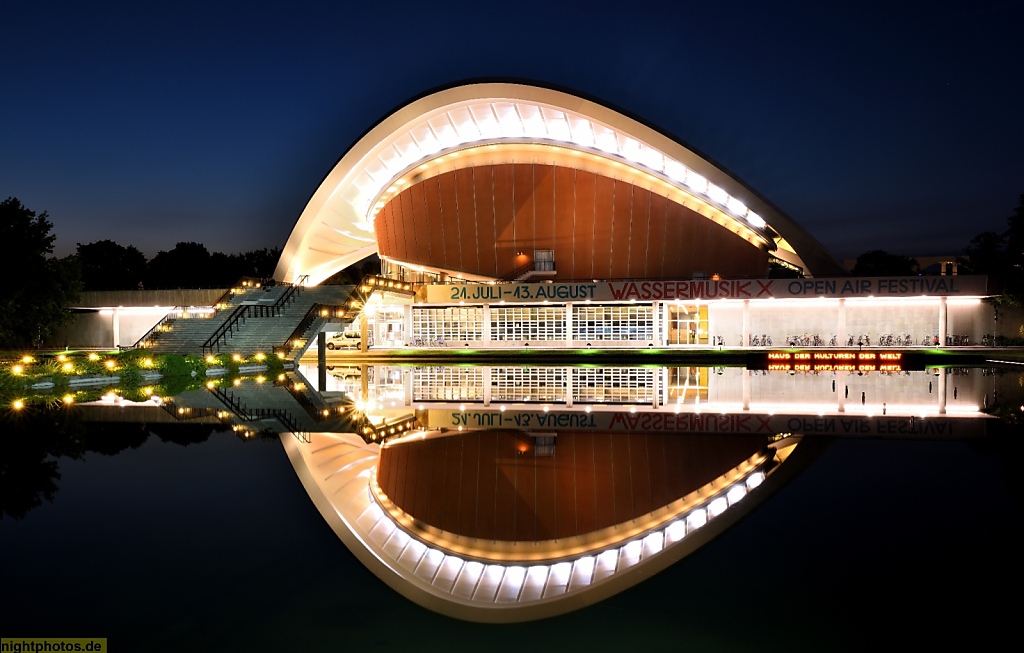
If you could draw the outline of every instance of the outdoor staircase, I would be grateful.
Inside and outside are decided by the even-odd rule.
[[[261,315],[257,314],[248,316],[234,324],[221,340],[214,342],[208,340],[201,344],[205,346],[205,353],[219,353],[223,352],[238,353],[244,356],[259,352],[269,353],[284,344],[292,335],[298,325],[314,305],[326,303],[340,303],[349,293],[351,286],[317,286],[315,287],[298,287],[276,314]]]
[[[149,348],[155,353],[169,353],[202,355],[228,353],[245,356],[272,351],[291,359],[296,359],[315,342],[315,338],[326,323],[353,323],[362,310],[367,297],[374,292],[411,296],[415,293],[410,284],[370,275],[357,285],[307,287],[302,285],[285,284],[259,287],[252,282],[236,286],[218,302],[217,310],[211,315],[190,312],[183,308],[177,308],[142,338],[136,346]]]
[[[327,286],[307,287],[284,284],[271,286],[238,285],[218,301],[217,310],[212,314],[197,313],[180,306],[162,320],[135,345],[159,353],[192,354],[199,355],[229,353],[245,356],[260,352],[268,353],[285,343],[312,306],[324,303],[341,304],[351,293],[353,286]]]
[[[262,289],[246,281],[238,284],[217,300],[214,314],[190,311],[188,307],[177,307],[159,322],[136,343],[135,348],[146,348],[156,353],[201,354],[203,344],[223,323],[225,318],[245,302],[259,301],[268,293]]]

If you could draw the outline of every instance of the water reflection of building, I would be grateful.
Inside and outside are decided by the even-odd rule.
[[[379,447],[352,436],[313,433],[308,445],[286,435],[281,438],[299,477],[325,519],[367,567],[401,594],[432,610],[472,621],[505,622],[537,619],[577,609],[628,588],[692,552],[740,518],[813,457],[817,450],[794,438],[780,439],[767,436],[688,436],[667,433],[631,434],[552,432],[538,436],[557,441],[551,448],[537,448],[538,435],[512,430],[413,434]]]
[[[578,408],[588,411],[628,409],[643,412],[707,412],[939,416],[944,415],[976,416],[995,399],[994,378],[977,371],[943,368],[913,371],[844,370],[753,370],[731,367],[678,366],[668,367],[578,367],[506,366],[494,367],[441,365],[416,367],[366,366],[366,376],[357,376],[358,368],[335,368],[326,389],[345,393],[383,409],[408,413],[410,409],[480,407],[497,410]],[[301,368],[312,376],[312,368]]]
[[[691,553],[742,516],[800,469],[833,437],[963,438],[983,435],[986,422],[976,403],[995,391],[990,377],[958,370],[899,373],[787,373],[724,368],[410,367],[368,366],[362,376],[340,374],[328,392],[352,396],[375,430],[362,436],[312,432],[307,444],[286,434],[281,439],[309,495],[332,528],[363,563],[398,592],[425,607],[457,618],[489,622],[523,621],[571,611],[619,592]],[[859,402],[859,391],[873,400]]]

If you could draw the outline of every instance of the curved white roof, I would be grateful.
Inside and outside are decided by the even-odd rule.
[[[536,144],[571,149],[649,174],[671,185],[718,217],[737,221],[736,228],[757,233],[770,248],[778,247],[778,256],[807,269],[807,265],[793,250],[808,247],[834,265],[827,253],[812,237],[726,173],[663,134],[605,106],[560,91],[521,84],[485,83],[454,87],[417,99],[383,120],[358,141],[332,169],[304,209],[286,245],[275,277],[291,282],[306,274],[312,284],[377,251],[373,219],[389,198],[409,184],[410,175],[428,163],[473,147]]]
[[[555,541],[561,552],[549,552],[544,560],[479,547],[439,545],[410,519],[397,518],[382,502],[375,480],[378,444],[366,444],[355,435],[311,433],[309,443],[302,443],[286,432],[280,436],[290,460],[306,490],[326,521],[362,563],[399,593],[429,609],[464,620],[498,623],[538,619],[574,610],[624,590],[686,556],[740,518],[770,492],[757,488],[774,475],[764,455],[755,455],[706,486],[651,515],[608,530],[614,532],[597,546],[587,546],[571,538]]]

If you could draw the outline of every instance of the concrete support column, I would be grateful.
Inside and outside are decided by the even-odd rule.
[[[939,370],[938,383],[938,402],[939,414],[942,415],[946,414],[946,401],[947,383],[946,368],[940,368]]]
[[[662,346],[660,335],[661,315],[661,302],[655,301],[652,306],[652,343],[657,347]]]
[[[669,372],[668,368],[662,367],[660,370],[660,384],[659,386],[661,394],[661,405],[664,406],[668,404],[669,400]]]
[[[836,375],[836,389],[838,412],[845,412],[846,396],[846,371],[839,371]]]
[[[574,319],[573,306],[571,302],[565,305],[565,346],[570,349],[573,345],[573,323]]]
[[[663,326],[663,331],[661,335],[661,341],[660,346],[666,346],[670,344],[669,339],[670,326],[669,317],[668,302],[660,302],[661,316],[661,323]]]
[[[750,407],[751,388],[750,373],[749,369],[743,367],[742,372],[742,392],[743,410],[748,411]]]
[[[481,371],[482,373],[483,395],[483,406],[487,407],[491,405],[492,389],[491,376],[492,368],[488,367],[483,367]]]
[[[112,338],[113,342],[112,345],[115,349],[119,347],[120,341],[119,316],[119,307],[114,307],[112,311],[111,323],[112,329]]]
[[[317,356],[318,378],[318,389],[321,393],[325,391],[326,387],[327,372],[326,365],[326,332],[320,331],[317,335]]]
[[[839,302],[837,328],[837,344],[840,346],[845,346],[848,338],[846,301],[845,297],[838,300]]]
[[[659,404],[661,403],[661,393],[660,389],[661,385],[661,369],[657,369],[652,372],[652,377],[651,381],[652,385],[652,407],[655,409],[659,408]]]
[[[485,303],[482,308],[482,342],[481,346],[485,348],[489,347],[492,339],[491,324],[491,305]],[[485,390],[485,392],[489,392],[489,390]]]
[[[573,407],[573,393],[574,371],[573,367],[566,368],[565,383],[565,391],[566,407]]]
[[[403,371],[404,393],[404,405],[408,406],[412,405],[413,399],[413,371],[409,368],[405,368]]]
[[[947,326],[948,316],[947,297],[941,297],[940,299],[938,321],[938,327],[939,347],[945,347],[948,333]]]
[[[750,300],[743,300],[742,317],[742,327],[741,346],[748,346],[750,342]]]
[[[408,304],[404,306],[403,344],[408,345],[411,341],[413,337],[412,328],[412,304]]]
[[[364,401],[369,401],[369,389],[368,370],[369,366],[365,364],[360,365],[361,394]]]
[[[368,342],[369,328],[368,317],[364,308],[364,311],[360,313],[359,317],[360,337],[360,351],[364,352],[368,351]]]

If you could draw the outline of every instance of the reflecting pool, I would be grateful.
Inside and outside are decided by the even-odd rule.
[[[5,636],[102,636],[123,650],[322,650],[353,646],[449,648],[454,644],[518,651],[526,641],[599,647],[649,645],[722,649],[859,649],[883,636],[911,641],[992,641],[1009,630],[1008,609],[990,590],[1022,579],[1012,536],[1020,524],[1019,433],[1013,422],[1024,401],[1019,370],[933,368],[898,373],[682,367],[417,367],[335,365],[333,369],[300,368],[274,381],[249,378],[135,404],[110,392],[85,405],[4,415],[1,543],[7,564],[0,632]]]

